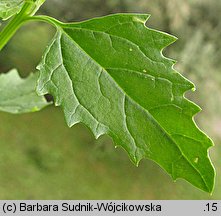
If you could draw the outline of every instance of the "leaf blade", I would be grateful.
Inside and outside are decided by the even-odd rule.
[[[122,146],[128,153],[132,161],[136,164],[143,158],[149,158],[157,163],[175,179],[182,177],[201,189],[211,193],[214,183],[214,170],[208,155],[208,148],[212,145],[212,141],[196,127],[193,117],[201,109],[183,96],[186,91],[194,88],[193,84],[173,69],[174,61],[163,56],[161,50],[173,42],[175,38],[166,34],[148,28],[144,25],[150,15],[126,14],[117,14],[83,22],[59,26],[57,34],[48,48],[41,63],[37,68],[41,71],[37,90],[39,94],[49,93],[53,95],[57,105],[62,105],[69,127],[81,121],[90,128],[96,137],[106,133],[110,135],[116,144]]]

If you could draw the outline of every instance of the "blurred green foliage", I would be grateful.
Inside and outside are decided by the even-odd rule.
[[[53,16],[63,21],[76,21],[117,12],[131,12],[150,13],[152,16],[146,25],[172,34],[178,37],[178,41],[164,51],[165,55],[174,58],[178,61],[175,68],[196,84],[197,91],[186,95],[200,105],[204,110],[195,117],[201,128],[213,138],[215,145],[210,152],[211,157],[214,162],[217,172],[216,187],[213,195],[211,196],[194,188],[189,184],[181,180],[175,183],[156,165],[152,161],[143,160],[138,168],[131,163],[123,150],[114,148],[111,139],[107,137],[103,137],[96,141],[89,131],[83,125],[77,125],[70,129],[65,124],[62,112],[58,108],[50,107],[38,113],[17,116],[4,113],[0,113],[0,199],[221,199],[221,173],[220,169],[221,141],[221,65],[220,61],[221,55],[221,23],[220,18],[221,2],[214,0],[172,0],[168,1],[162,0],[80,0],[76,1],[70,0],[48,0],[38,13]],[[6,72],[12,68],[18,68],[22,76],[27,76],[35,67],[39,61],[47,43],[53,35],[54,29],[46,24],[38,23],[30,23],[22,27],[19,31],[0,54],[0,72]]]

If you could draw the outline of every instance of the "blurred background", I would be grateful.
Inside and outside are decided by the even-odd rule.
[[[179,38],[177,42],[166,49],[163,54],[178,61],[175,68],[196,84],[197,91],[185,94],[191,99],[202,107],[203,111],[196,116],[197,123],[214,141],[216,147],[210,148],[210,155],[217,171],[216,185],[213,195],[200,191],[183,180],[179,180],[175,183],[159,166],[148,160],[142,160],[138,168],[131,163],[126,153],[121,149],[115,149],[111,139],[105,135],[96,141],[88,129],[80,124],[68,129],[66,124],[61,109],[51,106],[37,113],[20,115],[14,115],[0,112],[0,199],[221,199],[221,113],[221,23],[220,19],[221,9],[221,1],[209,0],[129,0],[47,0],[38,13],[53,16],[63,21],[76,21],[117,12],[131,12],[148,13],[152,15],[147,24],[150,27],[173,34]],[[40,60],[46,45],[53,35],[54,29],[47,24],[39,23],[30,23],[23,26],[0,54],[0,72],[6,72],[12,68],[18,68],[22,77],[26,76],[31,72],[35,71],[35,67]]]

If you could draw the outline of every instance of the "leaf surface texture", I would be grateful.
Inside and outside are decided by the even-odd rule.
[[[69,24],[62,24],[57,26],[58,30],[54,38],[48,47],[41,62],[38,67],[40,71],[40,77],[38,81],[37,92],[41,95],[48,93],[53,94],[56,106],[62,106],[68,126],[81,122],[91,129],[96,138],[104,134],[111,136],[115,144],[124,148],[128,153],[132,161],[136,164],[143,158],[152,159],[171,175],[173,179],[181,178],[185,179],[197,187],[205,191],[211,192],[214,184],[214,170],[208,155],[208,149],[213,143],[196,125],[192,117],[201,109],[185,98],[184,93],[188,90],[193,89],[194,85],[173,69],[174,61],[163,56],[162,51],[165,47],[174,42],[176,38],[167,34],[146,27],[145,23],[149,16],[144,14],[117,14],[81,22]]]

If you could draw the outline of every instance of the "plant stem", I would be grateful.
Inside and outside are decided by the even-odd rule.
[[[33,4],[29,2],[25,2],[20,12],[12,18],[12,19],[5,27],[0,33],[0,52],[3,48],[8,42],[16,32],[26,20],[30,13],[31,7],[33,7]]]

